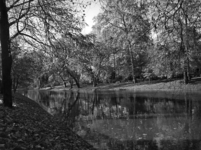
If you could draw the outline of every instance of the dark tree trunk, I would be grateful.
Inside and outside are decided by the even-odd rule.
[[[13,91],[15,94],[18,87],[19,83],[19,78],[18,77],[14,77],[12,80]]]
[[[187,71],[185,69],[184,74],[184,84],[188,84],[188,80]]]
[[[97,86],[97,82],[96,78],[95,73],[92,74],[93,82],[93,87],[96,87]]]
[[[11,72],[12,58],[10,48],[10,42],[9,27],[7,9],[5,0],[1,0],[0,3],[1,22],[0,24],[1,30],[1,39],[2,57],[2,82],[3,90],[2,88],[3,96],[3,100],[4,106],[10,107],[11,109],[12,105],[12,87]]]
[[[66,89],[67,85],[67,84],[64,80],[64,85]]]
[[[75,82],[77,87],[80,88],[80,86],[79,79],[77,79],[75,74],[73,73],[72,72],[69,68],[66,68],[68,73],[70,76],[71,78],[72,76],[72,78]]]
[[[96,87],[97,85],[96,78],[94,78],[93,81],[93,87]]]
[[[80,88],[80,82],[79,84],[78,78],[77,80],[74,76],[73,78],[76,84],[77,88]]]
[[[189,58],[187,61],[187,72],[188,80],[191,81],[190,66],[189,62]]]
[[[184,35],[184,41],[185,53],[184,51],[185,56],[185,60],[184,67],[185,65],[184,73],[185,71],[184,75],[184,78],[185,84],[188,84],[190,80],[190,71],[189,73],[190,69],[189,62],[189,56],[188,58],[189,54],[189,46],[188,31],[188,17],[185,15],[184,21],[185,19],[184,28],[184,32],[185,30]],[[187,10],[187,7],[184,3],[184,10]]]
[[[190,80],[189,75],[188,61],[187,57],[184,62],[184,84],[188,84]]]

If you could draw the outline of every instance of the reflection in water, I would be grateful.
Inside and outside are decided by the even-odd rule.
[[[96,91],[93,93],[75,93],[71,91],[28,91],[23,94],[39,103],[46,111],[53,115],[60,117],[61,121],[67,121],[69,127],[85,139],[95,147],[99,149],[120,150],[128,149],[137,150],[178,150],[176,149],[185,150],[201,150],[201,129],[200,125],[201,117],[201,102],[195,97],[187,95],[173,99],[174,95],[168,94],[168,97],[160,93],[160,97],[156,94],[119,92],[100,92]]]

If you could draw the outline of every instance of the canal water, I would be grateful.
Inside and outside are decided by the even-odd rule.
[[[79,135],[86,140],[96,148],[100,150],[201,150],[201,95],[176,94],[165,92],[141,92],[135,93],[124,91],[96,91],[88,93],[88,92],[83,93],[68,91],[45,91],[29,90],[22,94],[32,99],[41,105],[42,108],[52,115],[58,116],[61,121],[66,121],[68,126]]]

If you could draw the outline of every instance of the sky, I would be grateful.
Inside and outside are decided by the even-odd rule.
[[[101,10],[100,5],[98,2],[94,2],[86,8],[85,13],[85,22],[89,25],[87,26],[82,30],[82,34],[87,34],[91,32],[92,31],[92,27],[94,24],[93,18],[98,15],[98,14],[100,11]]]

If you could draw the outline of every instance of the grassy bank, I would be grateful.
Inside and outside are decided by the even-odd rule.
[[[69,150],[90,150],[95,149],[91,145],[78,136],[68,128],[67,128],[65,123],[60,123],[62,122],[57,121],[57,118],[51,116],[36,103],[33,101],[25,97],[19,95],[15,95],[14,102],[15,107],[12,109],[6,108],[0,105],[0,149],[3,150]]]
[[[136,83],[135,84],[131,82],[123,83],[118,83],[104,84],[100,84],[96,87],[94,87],[91,85],[82,85],[80,89],[79,89],[75,87],[71,90],[87,91],[88,92],[96,90],[120,90],[139,91],[163,91],[181,93],[187,92],[190,93],[201,93],[201,78],[193,78],[189,84],[184,84],[182,80],[170,80],[156,81]],[[62,85],[50,90],[59,90],[70,89],[68,88],[64,88]]]
[[[110,90],[118,90],[122,89],[136,91],[166,91],[183,92],[201,92],[201,81],[197,81],[195,80],[188,84],[185,84],[181,81],[183,80],[177,80],[173,81],[167,81],[154,83],[138,84],[133,84],[124,85],[117,87],[110,87]]]

